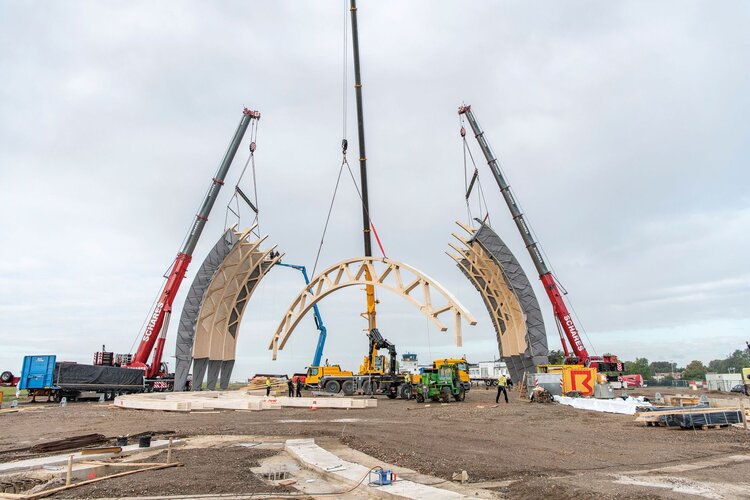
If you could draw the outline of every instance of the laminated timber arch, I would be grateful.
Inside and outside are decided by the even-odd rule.
[[[506,361],[513,380],[520,380],[524,373],[532,370],[534,366],[546,363],[548,351],[546,334],[540,307],[527,276],[511,252],[495,232],[483,222],[477,231],[463,224],[457,223],[469,236],[453,235],[461,245],[448,244],[458,255],[447,252],[480,293],[487,308],[495,329],[501,358]]]
[[[207,385],[209,390],[214,390],[218,379],[222,388],[226,389],[234,365],[237,339],[240,325],[247,303],[263,277],[283,255],[275,251],[275,246],[261,251],[260,246],[267,239],[267,235],[255,240],[249,238],[254,227],[236,235],[237,241],[228,253],[214,274],[204,294],[197,321],[192,356],[194,360],[193,379],[193,389],[199,391],[207,371]]]
[[[438,317],[444,314],[452,314],[454,319],[454,333],[457,347],[462,345],[461,326],[462,319],[471,325],[476,325],[476,320],[466,308],[447,290],[439,283],[420,271],[406,264],[385,258],[365,257],[357,257],[340,262],[319,273],[299,294],[292,303],[276,330],[268,348],[273,351],[273,359],[277,358],[278,350],[283,349],[291,334],[304,316],[314,305],[333,292],[347,287],[371,285],[392,291],[413,304],[442,331],[447,331],[448,327]]]

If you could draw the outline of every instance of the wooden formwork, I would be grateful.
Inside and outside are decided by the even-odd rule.
[[[358,409],[377,407],[377,399],[339,398],[325,397],[321,398],[311,397],[292,398],[284,396],[276,397],[252,396],[243,391],[204,391],[202,392],[185,392],[136,394],[116,397],[114,404],[118,407],[129,409],[172,411],[186,412],[200,410],[279,410],[285,407],[307,408]]]

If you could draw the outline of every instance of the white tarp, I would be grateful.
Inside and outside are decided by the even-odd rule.
[[[620,398],[610,399],[578,398],[563,396],[554,396],[554,400],[561,404],[571,406],[575,408],[595,411],[630,415],[634,415],[637,407],[653,406],[648,402],[644,401],[642,397],[636,398],[628,397],[626,401]]]

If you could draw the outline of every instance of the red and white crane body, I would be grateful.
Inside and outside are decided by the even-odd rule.
[[[223,159],[206,195],[200,210],[196,215],[194,223],[182,249],[176,257],[150,319],[146,326],[137,351],[127,368],[139,368],[145,370],[147,378],[153,378],[167,375],[162,367],[162,359],[168,323],[175,297],[184,278],[192,258],[192,254],[197,244],[222,185],[246,131],[251,121],[260,119],[260,112],[244,108],[242,117]],[[153,350],[153,357],[150,363],[148,362]]]

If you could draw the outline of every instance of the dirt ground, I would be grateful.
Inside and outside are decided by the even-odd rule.
[[[139,474],[137,478],[129,477],[116,478],[80,487],[59,495],[59,498],[108,498],[120,496],[175,495],[189,493],[194,495],[207,494],[227,494],[247,491],[275,493],[294,492],[294,488],[268,485],[257,477],[250,469],[257,466],[260,459],[275,455],[276,451],[253,449],[182,449],[176,448],[173,453],[173,460],[184,464],[184,466],[149,472]],[[215,468],[205,466],[210,463],[219,464],[231,473],[224,474],[217,480]],[[149,458],[149,462],[166,462],[166,451]]]
[[[383,461],[449,480],[453,472],[467,470],[471,482],[482,482],[511,498],[577,498],[595,496],[599,498],[682,498],[686,489],[638,485],[628,478],[617,484],[620,474],[636,475],[650,471],[658,477],[667,475],[654,469],[694,464],[678,473],[688,482],[737,483],[742,488],[726,498],[742,497],[750,477],[749,432],[737,427],[707,430],[682,430],[644,426],[629,416],[589,412],[554,404],[547,405],[527,403],[513,393],[509,404],[494,405],[494,391],[476,388],[468,394],[465,403],[433,404],[428,406],[410,401],[380,399],[377,407],[359,410],[305,409],[286,408],[279,411],[199,413],[159,412],[121,409],[99,403],[79,403],[61,407],[37,403],[38,410],[0,415],[4,431],[0,437],[0,462],[11,458],[2,451],[27,446],[53,439],[91,433],[113,436],[151,431],[173,431],[179,435],[232,434],[335,439]],[[257,457],[250,455],[184,458],[195,467],[149,473],[156,478],[150,487],[132,489],[107,486],[107,495],[168,494],[172,491],[162,486],[204,474],[223,486],[221,493],[248,493],[256,486],[251,480],[233,482],[239,469],[248,469]],[[700,465],[717,461],[721,466]],[[737,461],[734,456],[748,456]]]

